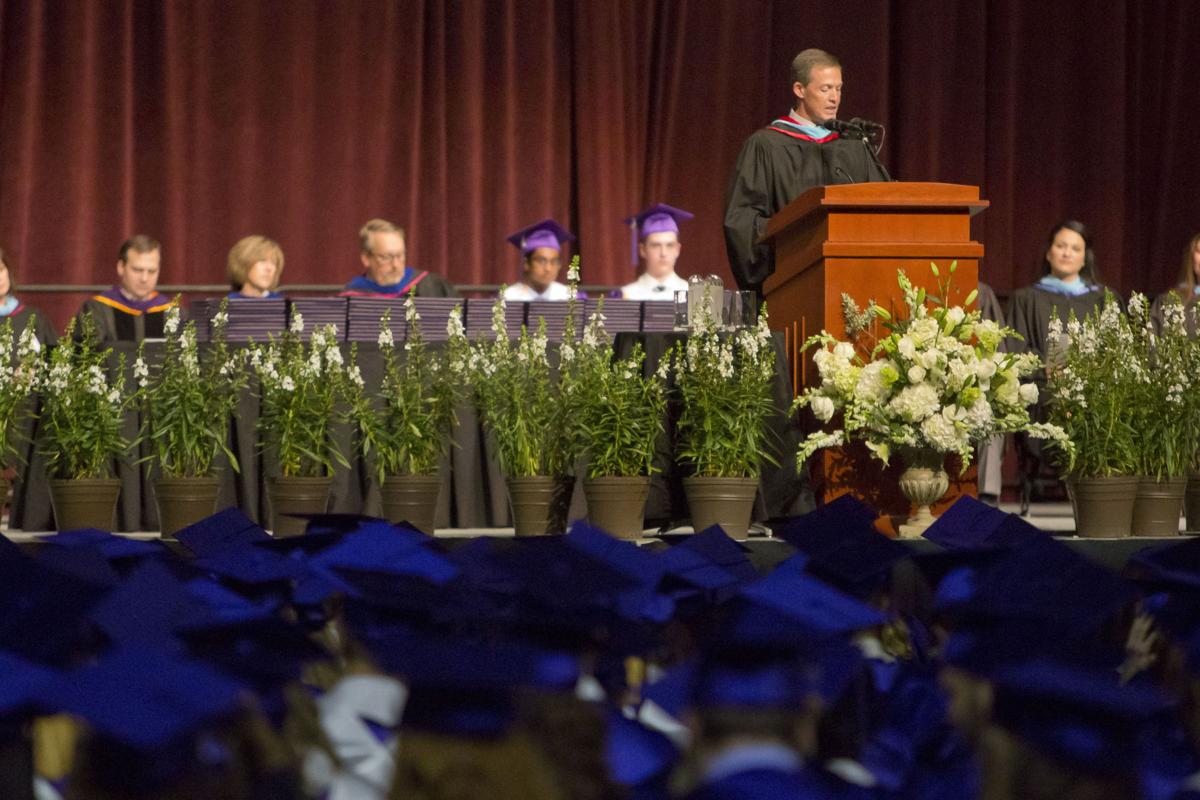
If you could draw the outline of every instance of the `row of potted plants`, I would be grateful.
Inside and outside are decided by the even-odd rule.
[[[119,485],[111,476],[114,462],[140,443],[146,444],[165,534],[213,511],[219,469],[240,467],[228,444],[229,420],[250,376],[257,378],[259,439],[266,460],[279,466],[268,486],[276,534],[302,533],[303,524],[280,513],[324,510],[334,467],[349,463],[334,434],[339,423],[354,426],[357,445],[382,493],[386,515],[432,530],[441,463],[447,455],[457,406],[470,396],[477,406],[508,483],[518,534],[561,532],[570,483],[583,476],[593,523],[622,536],[639,536],[655,448],[662,435],[669,383],[675,383],[682,403],[677,453],[698,479],[719,479],[737,486],[741,510],[733,517],[709,510],[702,499],[693,500],[697,528],[718,521],[746,531],[761,463],[769,457],[765,421],[774,408],[770,394],[775,359],[764,312],[757,327],[723,336],[711,319],[650,371],[641,346],[617,359],[600,310],[584,323],[574,300],[569,302],[563,343],[551,347],[543,323],[512,341],[505,326],[505,301],[495,303],[493,337],[468,342],[458,310],[449,317],[445,348],[427,346],[414,302],[405,304],[407,336],[402,344],[393,340],[390,317],[380,321],[383,374],[378,386],[366,387],[354,349],[344,354],[331,327],[307,331],[298,315],[284,334],[245,349],[227,346],[223,311],[213,320],[212,343],[200,352],[193,322],[182,322],[176,309],[168,313],[164,358],[151,364],[141,350],[131,369],[136,386],[127,391],[124,362],[96,346],[87,318],[73,324],[46,364],[26,343],[19,358],[3,350],[9,374],[24,376],[21,385],[10,380],[0,394],[0,424],[18,418],[22,401],[37,390],[42,394],[40,449],[48,457],[58,527],[90,525],[74,514],[65,491],[92,484],[102,492],[110,524]],[[122,420],[137,407],[143,424],[135,440],[122,434]],[[572,287],[578,282],[578,261],[571,268]]]
[[[1077,454],[1070,469],[1063,469],[1075,508],[1079,534],[1099,537],[1137,535],[1176,535],[1188,480],[1200,467],[1200,393],[1196,382],[1200,374],[1200,342],[1188,335],[1187,315],[1195,312],[1172,295],[1155,321],[1145,296],[1134,293],[1125,312],[1111,293],[1102,307],[1083,319],[1052,319],[1047,388],[1049,419],[1064,429]]]

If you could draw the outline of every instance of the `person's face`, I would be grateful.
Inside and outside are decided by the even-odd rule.
[[[1082,236],[1074,231],[1063,228],[1056,233],[1046,255],[1046,259],[1050,265],[1052,275],[1066,282],[1076,281],[1085,263],[1086,244]]]
[[[262,259],[251,265],[247,271],[243,292],[248,288],[252,290],[255,295],[264,295],[273,289],[278,271],[278,267],[274,261],[267,259]]]
[[[548,247],[539,247],[530,253],[524,261],[524,273],[525,281],[538,293],[544,292],[557,278],[561,267],[561,256],[558,250]]]
[[[404,239],[398,232],[375,232],[370,235],[370,251],[361,254],[363,264],[366,268],[368,278],[382,285],[391,285],[397,283],[402,279],[406,265],[406,248]]]
[[[639,254],[645,264],[647,273],[653,277],[660,280],[672,274],[680,254],[681,246],[677,234],[669,231],[648,234],[639,244]]]
[[[121,286],[127,295],[136,300],[145,300],[154,294],[159,274],[161,255],[159,248],[148,252],[128,251],[125,261],[117,261],[117,271]]]
[[[810,72],[809,81],[806,85],[799,82],[793,83],[793,92],[797,99],[797,113],[807,119],[817,122],[836,117],[840,103],[843,84],[841,69],[835,66],[814,67]]]
[[[11,291],[11,281],[7,266],[0,260],[0,301],[6,300]]]

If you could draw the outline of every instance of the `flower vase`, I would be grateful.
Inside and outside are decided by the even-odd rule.
[[[936,519],[929,508],[945,495],[949,487],[949,477],[944,468],[945,453],[920,450],[905,452],[902,456],[905,467],[899,478],[899,487],[905,496],[916,509],[905,523],[899,526],[900,536],[904,538],[918,538]]]
[[[289,515],[296,514],[320,514],[326,511],[330,486],[332,482],[332,476],[305,477],[293,476],[277,476],[268,481],[268,490],[271,512],[271,530],[276,539],[303,535],[307,529],[307,520]]]
[[[121,487],[121,480],[104,478],[78,479],[50,479],[50,493],[57,531],[91,528],[113,531],[116,527],[116,506]]]
[[[574,479],[549,476],[528,476],[524,477],[510,477],[506,479],[511,505],[515,535],[520,537],[558,534],[564,532]]]
[[[438,474],[432,475],[387,475],[381,486],[381,494],[385,519],[392,523],[406,522],[420,531],[433,536],[437,505],[443,481]]]
[[[744,540],[747,536],[759,482],[759,477],[712,477],[693,476],[682,478],[694,531],[699,532],[718,524],[731,538]]]
[[[2,519],[4,510],[7,503],[8,503],[11,486],[10,481],[6,478],[0,475],[0,519]]]
[[[1089,538],[1120,538],[1130,536],[1132,529],[1132,517],[1140,481],[1139,476],[1104,476],[1106,477],[1071,478],[1077,536]]]
[[[1200,531],[1200,473],[1192,472],[1189,476],[1184,500],[1186,523],[1186,532],[1195,534]]]
[[[588,519],[591,524],[620,539],[636,540],[641,538],[644,528],[644,512],[650,484],[649,476],[605,476],[585,479],[584,488],[588,511]]]
[[[179,531],[214,514],[218,500],[220,481],[214,477],[159,477],[153,481],[162,538],[170,539]]]
[[[1150,537],[1175,536],[1179,534],[1179,523],[1188,481],[1187,477],[1158,479],[1142,476],[1139,481],[1138,488],[1133,510],[1132,525],[1132,535]]]

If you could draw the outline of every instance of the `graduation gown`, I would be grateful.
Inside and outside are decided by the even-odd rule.
[[[1060,294],[1049,290],[1037,284],[1016,291],[1010,300],[1007,316],[1009,326],[1022,335],[1024,341],[1011,339],[1007,343],[1010,352],[1036,352],[1044,361],[1049,350],[1048,333],[1049,322],[1055,310],[1065,325],[1072,313],[1080,320],[1103,305],[1105,294],[1105,286],[1094,286],[1091,291],[1077,296]]]
[[[157,292],[143,301],[132,301],[126,298],[115,288],[86,300],[77,316],[90,315],[95,322],[99,345],[107,345],[120,341],[130,341],[139,342],[147,338],[163,338],[164,332],[165,312],[174,305],[172,299]]]
[[[6,320],[11,320],[14,337],[19,337],[31,323],[36,327],[34,331],[39,342],[45,347],[54,346],[57,342],[57,333],[46,315],[37,309],[23,304],[18,304],[17,309],[5,316],[0,316],[0,325]]]
[[[727,252],[732,272],[740,288],[758,290],[763,282],[774,270],[774,256],[770,248],[757,242],[771,217],[802,193],[816,186],[887,180],[886,175],[881,171],[862,140],[842,138],[836,133],[819,140],[801,132],[794,122],[782,118],[751,135],[742,147],[726,194],[724,228]]]
[[[459,297],[458,292],[446,279],[436,273],[415,269],[408,266],[402,279],[398,283],[387,286],[374,282],[362,274],[348,282],[344,291],[338,296],[360,296],[401,297],[411,290],[414,297]]]

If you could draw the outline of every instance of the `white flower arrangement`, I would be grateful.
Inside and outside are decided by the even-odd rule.
[[[436,352],[429,349],[421,334],[420,317],[411,293],[404,304],[408,332],[402,354],[396,346],[390,328],[390,309],[380,320],[379,346],[384,360],[384,374],[378,393],[359,393],[355,399],[353,413],[358,423],[363,455],[374,455],[373,465],[377,480],[382,483],[388,475],[432,475],[437,473],[441,459],[449,449],[451,430],[456,423],[455,408],[465,394],[469,348],[461,318],[461,305],[453,308],[447,323],[448,343]],[[352,379],[361,388],[361,378],[355,369]]]
[[[344,417],[346,404],[352,403],[361,384],[361,375],[355,367],[353,353],[348,367],[340,349],[335,326],[327,325],[315,329],[307,343],[302,340],[304,325],[301,314],[295,314],[287,331],[253,348],[248,361],[258,377],[261,411],[258,423],[263,447],[274,449],[283,476],[320,476],[332,473],[335,463],[348,467],[348,462],[331,434],[332,425]]]
[[[866,311],[888,331],[865,359],[853,342],[839,341],[825,331],[807,340],[803,350],[818,346],[813,358],[821,383],[804,391],[795,401],[793,410],[808,407],[819,422],[828,424],[839,411],[843,416],[840,430],[812,432],[798,447],[797,462],[800,467],[818,449],[861,440],[874,457],[886,464],[896,451],[919,451],[958,455],[964,470],[972,460],[975,447],[997,435],[1019,431],[1060,443],[1068,453],[1071,446],[1060,426],[1031,423],[1029,408],[1038,398],[1037,384],[1025,381],[1041,367],[1037,355],[1005,353],[999,349],[1004,338],[1017,333],[981,318],[978,310],[968,311],[959,306],[948,307],[916,288],[901,270],[897,278],[904,295],[907,317],[895,321],[884,308],[874,304]],[[974,290],[966,300],[967,307],[976,299]]]
[[[228,446],[229,420],[246,381],[241,356],[230,351],[224,333],[228,317],[225,311],[227,301],[222,301],[221,309],[212,319],[213,337],[201,359],[193,320],[182,324],[178,299],[167,312],[164,323],[165,343],[162,358],[152,366],[146,361],[144,344],[140,347],[132,370],[142,411],[141,439],[148,444],[158,466],[166,477],[208,477],[215,471],[217,455],[224,452],[235,472],[238,468],[237,459]]]
[[[45,366],[43,361],[42,346],[36,336],[34,321],[30,320],[20,335],[14,335],[11,319],[5,319],[0,325],[0,469],[18,454],[14,439],[16,423],[32,412],[30,398],[42,379]]]
[[[58,478],[111,478],[115,461],[123,457],[131,445],[122,434],[123,417],[135,400],[135,394],[125,392],[125,362],[123,356],[111,364],[112,349],[97,350],[98,337],[92,315],[85,314],[69,323],[59,344],[51,353],[49,367],[42,374],[39,388],[42,396],[40,452],[46,457],[50,474]]]

